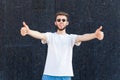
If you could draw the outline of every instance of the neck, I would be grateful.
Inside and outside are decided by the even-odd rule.
[[[61,35],[67,34],[65,29],[63,30],[56,30],[58,31],[55,33],[59,34],[63,34]]]

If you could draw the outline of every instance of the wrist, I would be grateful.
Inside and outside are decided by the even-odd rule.
[[[98,38],[96,34],[97,33],[93,33],[94,38]]]

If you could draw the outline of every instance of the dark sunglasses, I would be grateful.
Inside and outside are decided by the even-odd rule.
[[[66,19],[58,19],[55,21],[60,22],[62,21],[63,23],[64,21],[65,23]]]

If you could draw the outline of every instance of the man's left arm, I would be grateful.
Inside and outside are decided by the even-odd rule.
[[[78,37],[76,39],[76,44],[78,42],[87,41],[97,38],[99,40],[103,40],[104,37],[104,33],[100,30],[102,30],[102,26],[100,26],[94,33],[90,33],[82,35],[78,35]]]

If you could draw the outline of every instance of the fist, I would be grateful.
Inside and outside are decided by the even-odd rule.
[[[97,29],[95,33],[97,39],[99,40],[103,40],[104,36],[104,33],[100,30],[102,30],[102,26],[99,26],[101,27]]]
[[[27,34],[27,29],[24,27],[22,27],[21,30],[21,34],[22,36],[26,36]]]
[[[97,39],[99,40],[103,40],[104,36],[104,33],[103,32],[99,32],[98,36],[97,34]]]
[[[23,26],[20,31],[22,36],[26,36],[28,33],[29,29],[28,25],[24,22],[23,21]]]

